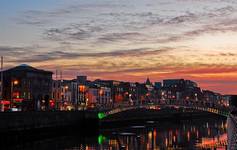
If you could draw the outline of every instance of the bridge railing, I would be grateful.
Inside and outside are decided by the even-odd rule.
[[[229,107],[224,106],[216,104],[217,105],[211,106],[206,104],[202,102],[191,100],[190,101],[182,100],[171,101],[167,100],[162,100],[164,101],[155,101],[149,102],[137,103],[133,103],[133,105],[132,105],[128,103],[125,104],[121,103],[121,104],[119,103],[115,105],[113,105],[108,109],[113,109],[123,107],[139,106],[148,105],[175,105],[179,106],[194,107],[198,107],[213,108],[224,111],[229,110]],[[101,109],[105,109],[107,108],[103,108]]]
[[[121,105],[114,108],[108,109],[101,109],[100,112],[104,112],[105,116],[106,116],[118,113],[120,112],[129,110],[134,109],[140,108],[153,109],[159,109],[163,107],[179,108],[183,108],[195,110],[208,112],[216,114],[223,116],[228,117],[229,113],[230,112],[228,108],[218,107],[205,107],[202,105],[196,105],[190,104],[186,105],[182,104],[169,104],[151,103],[145,103],[147,104],[137,105],[129,105],[127,106]]]

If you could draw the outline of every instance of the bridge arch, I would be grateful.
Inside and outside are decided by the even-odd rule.
[[[123,107],[119,107],[104,111],[102,111],[98,112],[98,118],[101,120],[113,115],[119,113],[131,110],[139,109],[156,110],[158,111],[165,108],[173,108],[175,109],[180,108],[188,110],[196,110],[204,112],[207,112],[219,115],[224,117],[228,117],[229,115],[229,110],[225,109],[206,107],[196,106],[192,106],[174,105],[162,105],[154,104],[150,104],[148,105],[131,106]]]

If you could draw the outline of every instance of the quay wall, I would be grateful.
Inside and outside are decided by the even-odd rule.
[[[8,112],[0,113],[0,133],[10,133],[30,131],[37,130],[52,129],[67,128],[65,127],[77,129],[82,131],[91,126],[95,129],[98,125],[97,112],[87,111],[62,111],[58,112],[54,111],[56,112]]]

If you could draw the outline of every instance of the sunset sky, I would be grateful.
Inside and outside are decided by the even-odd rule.
[[[159,81],[166,78],[181,78],[194,80],[204,89],[214,90],[223,94],[237,94],[237,0],[0,0],[0,55],[5,56],[5,67],[7,68],[22,64],[27,64],[47,70],[55,71],[55,69],[62,69],[65,78],[72,78],[78,75],[87,75],[92,80],[97,78],[144,82],[147,77],[150,77],[151,81]]]

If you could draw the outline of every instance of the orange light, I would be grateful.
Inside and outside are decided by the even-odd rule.
[[[101,89],[99,92],[100,96],[101,95],[103,94],[103,90]]]
[[[153,134],[155,138],[157,134],[157,133],[156,129],[154,129]]]
[[[14,80],[13,83],[14,85],[18,85],[19,81],[18,80]]]
[[[80,93],[81,92],[85,92],[85,86],[84,85],[80,85],[79,88]]]

